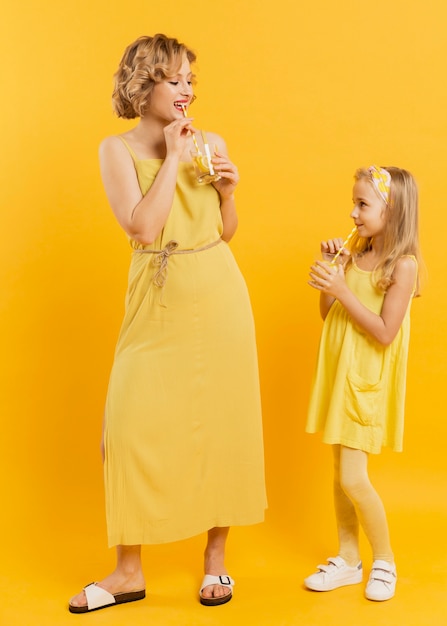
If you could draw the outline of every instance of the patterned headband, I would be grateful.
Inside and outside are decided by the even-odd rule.
[[[389,199],[391,181],[391,177],[388,171],[383,168],[373,165],[368,168],[374,188],[383,201],[388,205]]]

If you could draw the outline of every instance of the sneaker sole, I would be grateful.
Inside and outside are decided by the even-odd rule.
[[[392,593],[392,594],[385,597],[375,597],[371,595],[369,595],[365,590],[365,598],[371,601],[380,602],[386,601],[391,599],[395,596],[395,592]]]
[[[332,583],[327,583],[324,585],[320,585],[313,583],[309,583],[304,581],[305,586],[312,591],[316,591],[321,592],[334,590],[340,587],[353,585],[363,583],[363,576],[354,579],[347,579],[343,581],[335,581]]]

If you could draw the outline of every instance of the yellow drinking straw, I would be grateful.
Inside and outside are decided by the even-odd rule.
[[[199,156],[202,154],[198,144],[194,133],[192,133],[192,136],[194,144]],[[187,110],[185,105],[181,104],[181,107],[183,111],[184,117],[187,117]]]
[[[340,255],[345,247],[347,245],[354,234],[356,232],[357,228],[355,225],[352,230],[346,239],[343,243],[341,247],[335,255],[330,263],[331,266],[335,265],[335,263],[337,259]]]

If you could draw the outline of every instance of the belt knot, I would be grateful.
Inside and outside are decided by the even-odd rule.
[[[179,249],[179,243],[175,240],[170,240],[162,250],[142,249],[135,249],[134,252],[141,254],[149,254],[153,255],[152,264],[158,268],[155,272],[152,280],[155,285],[161,289],[160,300],[160,305],[165,306],[162,302],[162,293],[167,279],[168,269],[168,260],[171,255],[178,255],[193,254],[207,250],[221,243],[223,239],[219,239],[198,248],[184,249]]]
[[[152,262],[154,266],[159,266],[153,277],[154,284],[158,287],[164,287],[167,278],[168,260],[170,255],[174,254],[180,244],[174,240],[170,240],[162,250],[154,254]]]

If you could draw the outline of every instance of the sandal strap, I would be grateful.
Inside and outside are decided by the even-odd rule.
[[[98,586],[96,582],[94,582],[84,587],[84,591],[87,599],[87,603],[89,611],[98,608],[112,604],[116,604],[116,600],[114,596],[104,589]]]
[[[214,576],[216,575],[210,575],[206,574],[203,579],[200,591],[202,592],[205,587],[212,585],[219,585],[230,588],[232,591],[235,582],[230,576],[226,575]]]

